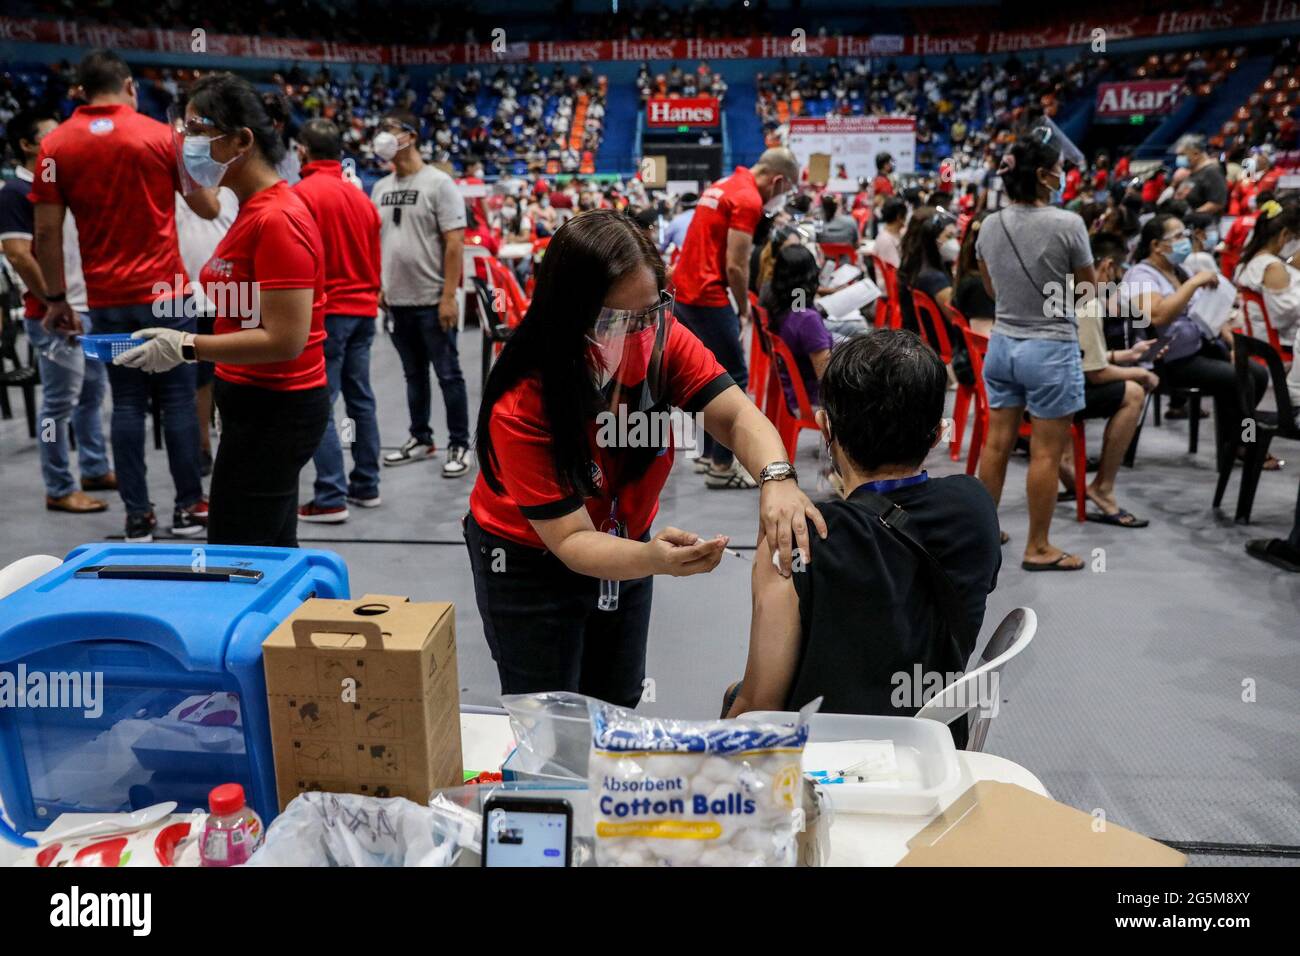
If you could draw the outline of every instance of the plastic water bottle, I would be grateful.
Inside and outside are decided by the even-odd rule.
[[[207,819],[200,846],[201,865],[205,867],[222,867],[242,865],[262,843],[264,834],[261,820],[257,813],[247,806],[243,788],[240,784],[230,783],[215,787],[209,794],[210,815]]]

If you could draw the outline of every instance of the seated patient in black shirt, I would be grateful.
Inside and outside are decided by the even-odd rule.
[[[847,341],[834,350],[822,381],[823,407],[815,412],[843,484],[844,498],[819,505],[829,530],[826,538],[816,542],[809,562],[796,562],[789,578],[782,577],[765,542],[761,542],[754,561],[751,638],[744,680],[733,692],[729,717],[753,710],[796,710],[821,695],[823,712],[910,716],[919,709],[921,688],[912,689],[917,664],[924,675],[961,673],[973,652],[1002,560],[995,504],[979,480],[962,475],[929,479],[921,464],[940,439],[947,380],[944,366],[934,352],[910,331],[879,330]],[[926,567],[918,555],[878,521],[866,500],[872,491],[905,510],[907,530],[940,564],[955,588],[959,610],[951,628]],[[952,727],[959,746],[965,743],[965,724]]]

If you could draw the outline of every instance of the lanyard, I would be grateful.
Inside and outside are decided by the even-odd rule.
[[[920,474],[898,479],[887,479],[863,483],[861,487],[879,494],[886,494],[895,490],[925,483],[929,477],[927,471],[923,470]]]

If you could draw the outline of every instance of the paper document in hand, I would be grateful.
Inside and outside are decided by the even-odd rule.
[[[856,265],[845,263],[834,271],[825,285],[826,288],[837,289],[858,279],[862,274],[862,270]]]
[[[816,300],[818,305],[825,311],[829,320],[851,318],[863,308],[882,296],[881,290],[870,280],[865,278],[841,290]]]
[[[1236,297],[1237,290],[1226,277],[1220,275],[1218,284],[1214,287],[1204,286],[1197,290],[1190,303],[1189,314],[1209,334],[1215,337],[1229,320]]]

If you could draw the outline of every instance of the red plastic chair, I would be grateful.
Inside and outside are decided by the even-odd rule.
[[[856,265],[858,261],[858,254],[855,245],[844,243],[830,243],[822,242],[818,244],[826,259],[834,262],[838,265],[845,259]]]
[[[773,423],[782,439],[789,460],[794,462],[799,432],[803,429],[821,431],[814,418],[813,410],[793,354],[777,334],[768,332],[764,334],[768,340],[772,351],[772,367],[768,377],[767,415]],[[780,376],[777,371],[778,364],[784,368],[793,388],[796,400],[797,410],[792,412],[788,407]]]
[[[882,286],[885,297],[877,300],[877,307],[875,323],[877,327],[902,328],[901,309],[898,297],[897,269],[875,255],[870,256],[878,283]]]
[[[922,336],[946,365],[952,362],[952,346],[948,331],[949,324],[943,315],[942,310],[934,299],[920,290],[911,289],[913,308]]]
[[[1250,306],[1255,306],[1258,311],[1266,333],[1267,340],[1272,347],[1282,358],[1284,362],[1291,362],[1293,358],[1292,351],[1283,344],[1280,337],[1272,323],[1262,294],[1248,289],[1243,288],[1239,290],[1242,300],[1242,313],[1245,326],[1246,334],[1252,335],[1252,327],[1250,319]]]
[[[965,327],[959,327],[969,354],[975,381],[974,394],[974,413],[966,471],[967,475],[975,476],[987,434],[989,419],[989,407],[984,382],[983,363],[988,347],[989,337]],[[1075,419],[1071,428],[1075,481],[1076,518],[1080,522],[1086,521],[1086,434],[1083,419]],[[1032,429],[1031,423],[1027,421],[1021,425],[1020,434],[1024,437],[1030,437]]]

